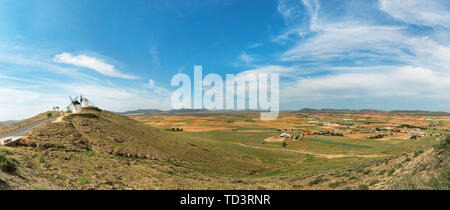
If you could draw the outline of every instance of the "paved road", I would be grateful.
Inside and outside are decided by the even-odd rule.
[[[31,124],[21,128],[7,133],[2,135],[0,135],[0,144],[4,144],[6,140],[10,139],[11,141],[15,141],[27,135],[29,131],[41,125],[47,121],[49,119],[45,119]]]

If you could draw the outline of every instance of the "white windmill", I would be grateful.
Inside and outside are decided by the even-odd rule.
[[[69,96],[71,102],[69,106],[67,107],[69,111],[71,107],[72,109],[72,113],[81,113],[82,111],[82,107],[80,103],[79,101],[78,103],[78,96],[75,98],[71,98],[73,97]]]
[[[81,105],[83,108],[88,107],[90,107],[89,102],[89,100],[81,95],[80,94],[80,99]]]

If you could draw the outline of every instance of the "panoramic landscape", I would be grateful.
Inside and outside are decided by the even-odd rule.
[[[7,142],[0,148],[2,171],[0,175],[2,189],[259,189],[444,189],[448,188],[450,114],[446,113],[392,111],[394,112],[335,110],[317,110],[307,109],[281,113],[278,119],[273,121],[259,121],[257,113],[245,112],[219,112],[197,111],[193,113],[187,110],[166,112],[153,110],[151,115],[142,110],[121,115],[90,106],[82,107],[82,113],[70,113],[55,111],[44,113],[19,123],[2,124],[0,135],[19,129],[35,122],[46,121],[33,129],[25,136],[13,141]]]
[[[450,182],[450,1],[388,0],[184,0],[159,1],[89,0],[66,1],[1,0],[0,5],[0,167],[0,190],[252,190],[256,195],[269,196],[271,190],[450,190]]]

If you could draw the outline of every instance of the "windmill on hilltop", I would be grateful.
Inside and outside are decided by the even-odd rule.
[[[81,105],[83,108],[90,107],[89,102],[89,100],[85,97],[82,96],[84,95],[80,95],[80,99]]]
[[[70,95],[69,98],[71,102],[67,108],[68,110],[72,109],[72,113],[80,113],[82,112],[82,108],[81,104],[78,100],[78,96],[74,98],[73,99]]]

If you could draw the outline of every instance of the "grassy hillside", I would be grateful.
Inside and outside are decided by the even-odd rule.
[[[83,109],[83,114],[74,114],[55,121],[49,121],[44,125],[33,130],[30,134],[13,145],[0,147],[0,189],[449,189],[448,139],[437,141],[431,138],[424,138],[407,141],[390,141],[358,140],[341,137],[325,137],[309,141],[290,142],[284,147],[279,143],[268,143],[263,140],[273,134],[271,129],[263,132],[229,131],[185,132],[169,132],[117,114],[94,108]]]

